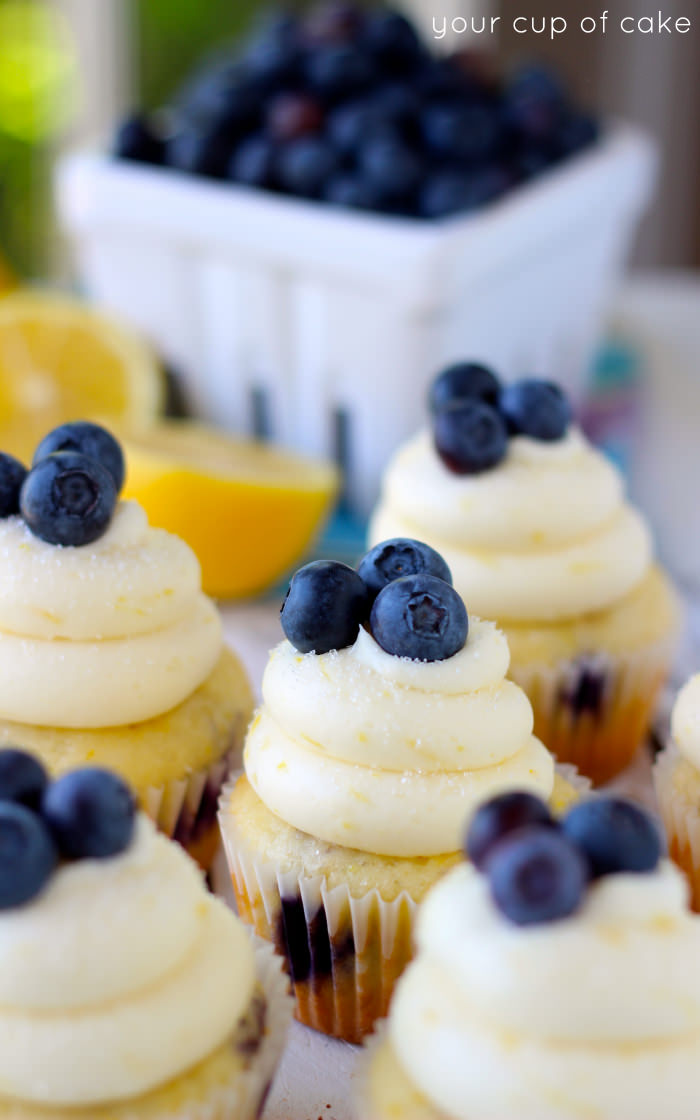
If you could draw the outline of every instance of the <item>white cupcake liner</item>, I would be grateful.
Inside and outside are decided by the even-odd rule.
[[[532,705],[535,718],[535,733],[561,762],[572,764],[598,784],[608,781],[628,766],[644,740],[652,721],[655,704],[668,675],[675,647],[675,631],[662,639],[626,654],[615,655],[604,652],[576,656],[553,666],[543,663],[523,664],[511,663],[509,675],[526,693]],[[584,706],[578,712],[569,699],[579,683],[584,668],[604,681],[595,711]]]

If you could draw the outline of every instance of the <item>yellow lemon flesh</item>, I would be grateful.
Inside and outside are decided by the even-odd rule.
[[[149,348],[127,329],[76,300],[38,292],[16,291],[0,298],[0,448],[28,462],[38,441],[51,429],[66,420],[97,419],[109,426],[124,428],[150,423],[161,409],[164,397],[164,376]]]
[[[161,422],[136,435],[127,433],[123,438],[127,461],[127,477],[123,497],[137,499],[146,510],[151,524],[172,531],[188,542],[200,559],[204,589],[211,595],[224,598],[240,597],[262,591],[285,575],[305,553],[330,508],[338,486],[338,474],[334,467],[263,443],[241,440],[204,425],[182,421]]]

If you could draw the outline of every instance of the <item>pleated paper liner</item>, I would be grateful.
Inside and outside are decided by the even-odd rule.
[[[293,1007],[288,978],[271,946],[256,941],[255,963],[258,983],[264,997],[265,1009],[261,1035],[258,1040],[233,1039],[191,1070],[167,1084],[130,1101],[80,1108],[43,1108],[18,1102],[0,1102],[0,1120],[258,1120],[284,1048]]]
[[[509,675],[527,694],[534,711],[534,732],[560,762],[571,764],[598,785],[605,783],[628,767],[647,735],[661,690],[666,682],[675,647],[675,633],[643,648],[619,656],[602,652],[564,661],[555,667],[543,664],[521,665],[511,663]]]
[[[415,910],[420,900],[404,890],[391,900],[385,900],[376,887],[355,898],[348,885],[340,884],[328,889],[324,876],[308,876],[297,868],[283,867],[251,850],[228,806],[238,774],[223,789],[219,821],[239,915],[259,936],[272,943],[287,960],[297,1003],[295,1015],[300,1021],[324,1033],[358,1044],[371,1032],[377,1020],[386,1016],[395,984],[412,957]],[[553,803],[559,800],[562,808],[588,790],[589,783],[568,767],[558,778]],[[446,857],[443,872],[462,858],[455,852],[453,861]]]
[[[386,1023],[379,1023],[375,1034],[367,1040],[354,1077],[353,1092],[356,1116],[362,1120],[451,1120],[430,1103],[410,1081],[396,1057],[387,1037]]]
[[[667,836],[669,855],[685,874],[689,882],[692,908],[700,913],[700,773],[692,764],[682,757],[674,745],[670,745],[657,756],[653,771],[653,778],[660,814]]]

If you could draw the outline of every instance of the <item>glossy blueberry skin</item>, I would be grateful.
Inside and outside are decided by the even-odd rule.
[[[564,437],[572,417],[570,405],[564,393],[556,384],[536,379],[524,379],[503,387],[499,407],[508,427],[509,432],[514,435],[521,434],[540,441],[555,441]]]
[[[356,210],[375,210],[379,208],[381,203],[378,193],[371,183],[359,174],[351,172],[342,172],[328,181],[322,191],[322,198],[330,204]]]
[[[508,438],[505,422],[495,408],[479,400],[465,400],[454,406],[437,412],[433,419],[433,431],[435,448],[444,465],[455,474],[465,475],[479,473],[491,469],[500,463],[506,455]]]
[[[130,845],[135,823],[136,805],[130,789],[117,775],[109,771],[94,767],[69,772],[49,785],[42,800],[42,814],[50,829],[61,854],[67,859],[108,858],[124,851]]]
[[[13,802],[23,804],[26,808],[38,809],[49,780],[45,769],[36,757],[18,748],[7,747],[0,749],[0,802]]]
[[[638,806],[621,798],[600,796],[579,803],[570,810],[562,821],[562,830],[585,854],[589,862],[593,878],[620,872],[647,872],[655,869],[661,857],[662,849],[659,830],[650,815]]]
[[[246,80],[245,72],[240,64],[228,62],[208,69],[196,76],[194,80],[185,90],[178,107],[179,114],[183,121],[204,129],[212,127],[233,138],[242,136],[256,128],[260,122],[260,99],[254,86]]]
[[[53,454],[39,461],[29,472],[21,490],[20,501],[21,515],[34,535],[51,544],[70,546],[83,546],[96,540],[107,530],[116,506],[117,493],[111,473],[98,461],[76,452],[67,451]]]
[[[452,575],[446,562],[438,552],[423,542],[407,538],[393,538],[377,544],[363,557],[358,567],[358,572],[367,587],[372,599],[389,583],[404,576],[425,573],[436,577],[452,585]]]
[[[124,119],[117,129],[114,141],[113,152],[116,157],[122,159],[156,165],[163,164],[165,147],[162,139],[155,131],[146,117],[140,114],[134,114]]]
[[[305,75],[310,89],[326,103],[333,103],[361,93],[369,87],[374,77],[374,67],[368,54],[356,45],[347,43],[328,46],[311,52],[307,58],[305,65]]]
[[[315,561],[299,569],[293,577],[281,609],[281,623],[283,631],[292,645],[302,653],[314,652],[320,654],[352,645],[357,638],[361,624],[366,620],[369,612],[369,602],[367,588],[358,573],[347,565],[334,561]]]
[[[409,199],[419,186],[423,168],[421,159],[411,148],[400,141],[385,137],[371,138],[362,148],[358,157],[359,168],[378,193],[383,203],[390,203]]]
[[[87,421],[65,423],[49,432],[39,444],[34,454],[32,466],[36,465],[40,460],[54,453],[68,451],[77,452],[97,461],[111,473],[118,494],[122,490],[125,477],[125,461],[123,452],[119,443],[109,431],[101,426]]]
[[[212,178],[222,178],[225,174],[233,145],[231,137],[217,125],[197,127],[188,125],[174,135],[168,142],[166,148],[166,161],[169,166],[184,173],[199,175]]]
[[[558,921],[572,914],[581,904],[589,877],[587,861],[576,846],[560,831],[549,826],[534,824],[515,830],[494,846],[486,863],[486,870],[494,903],[503,915],[512,923],[522,926]]]
[[[498,405],[501,389],[500,381],[491,369],[479,363],[471,362],[459,362],[451,365],[442,371],[432,383],[429,394],[429,409],[435,413],[465,400],[479,400],[493,406]]]
[[[395,656],[430,662],[448,659],[465,646],[468,630],[468,617],[463,601],[451,585],[433,575],[422,573],[404,576],[389,583],[379,592],[374,602],[370,616],[370,631],[382,649]]]
[[[284,146],[280,151],[278,161],[278,175],[281,186],[291,193],[309,198],[314,198],[320,195],[327,181],[335,175],[339,168],[338,155],[326,139],[312,137],[299,139]]]
[[[22,485],[27,475],[27,470],[25,466],[12,456],[0,451],[0,518],[5,518],[17,514],[19,510],[19,500]]]
[[[49,881],[59,857],[51,834],[43,819],[24,805],[4,801],[0,806],[0,911],[24,905],[38,895]]]
[[[428,150],[437,156],[465,162],[486,161],[497,149],[500,137],[500,124],[495,110],[487,105],[455,102],[430,105],[423,111],[421,118],[422,135]]]
[[[384,76],[409,74],[416,69],[426,56],[417,33],[412,23],[399,12],[388,9],[381,9],[369,16],[364,37],[364,43],[379,64],[380,71]]]
[[[256,135],[243,141],[232,154],[227,167],[227,178],[246,186],[267,189],[273,189],[276,184],[276,164],[279,148],[267,135]]]
[[[554,827],[554,822],[547,804],[539,797],[524,791],[514,791],[497,796],[479,807],[473,817],[468,828],[465,843],[465,855],[480,870],[484,869],[488,859],[496,847],[508,834],[527,826],[537,825]]]
[[[284,14],[269,22],[248,46],[243,59],[246,74],[253,85],[261,94],[277,92],[294,87],[301,77],[303,64],[303,53],[301,45],[298,24],[292,15]]]

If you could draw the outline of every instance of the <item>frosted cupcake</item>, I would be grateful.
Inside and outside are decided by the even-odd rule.
[[[620,474],[571,421],[567,401],[555,385],[527,380],[501,389],[493,374],[477,365],[453,366],[437,379],[432,391],[433,429],[421,433],[397,451],[385,474],[381,499],[369,526],[370,543],[395,536],[420,538],[440,550],[451,567],[456,587],[477,614],[496,620],[506,633],[511,651],[511,675],[527,693],[535,712],[535,732],[560,760],[572,763],[599,784],[611,778],[629,763],[646,734],[672,658],[678,627],[678,609],[669,581],[654,563],[649,529],[640,514],[626,503]]]
[[[149,526],[141,506],[116,499],[124,474],[120,447],[107,432],[90,424],[72,424],[56,430],[40,445],[29,473],[8,456],[0,455],[0,743],[25,743],[56,776],[91,761],[119,772],[135,790],[141,804],[163,830],[180,841],[207,868],[219,843],[215,809],[226,774],[239,758],[244,734],[252,709],[252,697],[244,669],[223,644],[221,622],[214,604],[202,594],[198,561],[183,540]]]
[[[685,872],[689,879],[693,906],[700,912],[700,673],[693,676],[684,686],[677,697],[672,714],[670,743],[657,757],[653,774],[658,803],[668,839],[670,855]]]
[[[77,770],[49,784],[38,760],[18,751],[0,751],[0,1112],[2,1120],[234,1120],[251,1120],[258,1115],[279,1058],[292,1009],[280,963],[266,947],[256,950],[241,923],[225,905],[208,893],[196,865],[136,810],[132,794],[119,777],[102,769]]]
[[[334,562],[316,562],[296,572],[281,614],[287,639],[272,651],[262,682],[263,704],[250,726],[244,754],[245,773],[222,798],[221,824],[240,915],[287,957],[297,999],[297,1016],[308,1025],[351,1041],[359,1041],[385,1011],[395,981],[410,957],[414,909],[428,888],[458,860],[465,818],[493,792],[524,786],[560,804],[575,796],[571,785],[555,776],[553,759],[532,733],[532,711],[523,691],[505,678],[508,666],[507,641],[492,623],[468,618],[462,600],[440,574],[450,576],[440,556],[416,542],[404,542],[399,565],[380,570],[381,556],[375,551],[362,562],[359,573]]]
[[[688,910],[686,882],[671,862],[659,858],[659,837],[652,820],[629,803],[595,798],[576,807],[558,830],[542,822],[540,812],[531,823],[502,820],[484,830],[491,838],[481,870],[465,863],[455,868],[428,894],[418,917],[416,958],[398,984],[388,1021],[372,1044],[363,1074],[357,1116],[365,1120],[594,1120],[691,1120],[700,1113],[700,979],[694,964],[700,952],[700,920]]]

